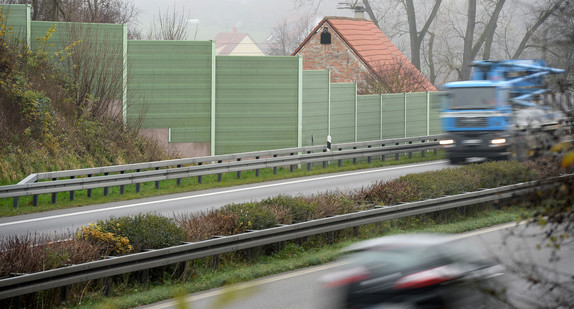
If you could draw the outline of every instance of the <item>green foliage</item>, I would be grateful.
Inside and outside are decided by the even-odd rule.
[[[238,215],[238,220],[237,225],[239,229],[248,229],[259,230],[273,227],[279,223],[276,219],[272,210],[261,203],[253,202],[238,204],[229,204],[222,207],[222,211],[232,213]]]
[[[185,239],[185,232],[176,224],[175,220],[157,214],[149,213],[144,214],[138,214],[134,216],[127,216],[117,218],[113,217],[105,221],[99,220],[96,225],[101,231],[110,233],[128,239],[135,252],[139,252],[145,249],[158,249],[178,245]]]

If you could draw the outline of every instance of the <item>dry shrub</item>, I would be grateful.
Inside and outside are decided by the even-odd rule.
[[[340,192],[329,192],[323,194],[317,195],[309,198],[305,198],[307,203],[315,205],[314,206],[315,211],[311,219],[323,218],[336,215],[349,213],[357,211],[359,208],[358,204],[352,199],[348,197],[344,194]]]
[[[560,174],[564,173],[564,170],[560,168],[561,158],[557,157],[549,156],[543,156],[545,157],[540,157],[533,160],[527,161],[522,163],[527,167],[533,171],[536,175],[538,179],[543,179],[551,177],[559,176]]]
[[[27,235],[10,236],[0,239],[0,273],[0,277],[7,277],[23,273],[30,273],[52,269],[68,265],[83,263],[99,259],[101,248],[86,241],[77,239],[73,237],[63,240],[59,240],[45,235],[35,234],[25,234]]]
[[[418,187],[409,181],[399,179],[386,182],[380,181],[367,188],[362,188],[356,191],[353,196],[353,200],[388,205],[393,205],[405,202],[415,201],[415,200],[419,199]]]
[[[231,235],[237,233],[244,232],[245,229],[242,230],[238,228],[237,222],[239,221],[239,215],[218,210],[210,210],[189,214],[178,214],[175,216],[175,220],[180,227],[185,231],[187,241],[199,241],[209,239],[215,236]]]

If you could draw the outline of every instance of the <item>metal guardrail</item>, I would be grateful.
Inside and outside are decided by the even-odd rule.
[[[87,190],[88,197],[92,195],[92,189],[104,188],[104,196],[108,195],[108,187],[119,186],[122,195],[126,185],[136,184],[136,192],[140,192],[140,183],[155,182],[158,189],[161,180],[177,179],[179,186],[181,178],[198,177],[201,183],[201,176],[218,174],[220,181],[222,173],[237,172],[239,178],[241,171],[256,170],[257,177],[261,168],[273,168],[275,174],[278,167],[290,166],[292,172],[295,166],[306,164],[309,170],[312,163],[323,162],[323,168],[330,161],[338,161],[340,166],[342,160],[363,158],[377,156],[396,155],[421,151],[424,157],[424,152],[428,150],[437,150],[440,146],[437,140],[444,135],[436,135],[339,144],[333,144],[330,150],[325,146],[315,146],[243,153],[142,163],[32,174],[17,184],[0,186],[0,198],[14,198],[13,206],[17,208],[19,202],[18,198],[24,196],[33,196],[33,205],[38,205],[38,194],[52,194],[52,203],[56,203],[56,193],[70,191],[70,200],[74,200],[74,192],[80,190]]]
[[[547,182],[544,186],[537,182],[529,182],[427,200],[377,208],[310,221],[228,236],[191,243],[187,243],[177,246],[123,256],[34,273],[21,275],[15,277],[0,279],[0,299],[12,298],[39,291],[67,286],[73,284],[132,272],[148,270],[154,268],[190,260],[214,256],[221,254],[310,236],[408,216],[506,199],[535,191],[548,189],[556,186],[556,182]],[[559,178],[574,177],[573,173]]]

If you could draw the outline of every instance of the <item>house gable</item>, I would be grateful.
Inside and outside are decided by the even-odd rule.
[[[394,44],[369,20],[337,17],[326,17],[319,24],[291,55],[300,55],[303,59],[303,70],[331,69],[333,82],[357,82],[357,84],[366,83],[368,79],[376,78],[383,79],[392,79],[400,82],[400,87],[395,88],[405,89],[399,92],[437,91],[436,89]],[[320,34],[326,26],[333,37],[331,48],[326,44],[320,44]]]

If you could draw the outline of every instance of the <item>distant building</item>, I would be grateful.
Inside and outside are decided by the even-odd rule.
[[[250,56],[263,56],[265,55],[256,42],[246,33],[241,33],[237,32],[237,28],[233,26],[233,32],[229,33],[220,33],[215,37],[216,49],[216,55],[227,55]]]
[[[361,93],[387,93],[437,91],[434,86],[382,32],[372,21],[364,19],[360,14],[354,18],[340,17],[325,17],[296,49],[292,54],[302,56],[303,70],[316,70],[329,69],[331,73],[331,82],[337,83],[346,82],[356,82]]]

